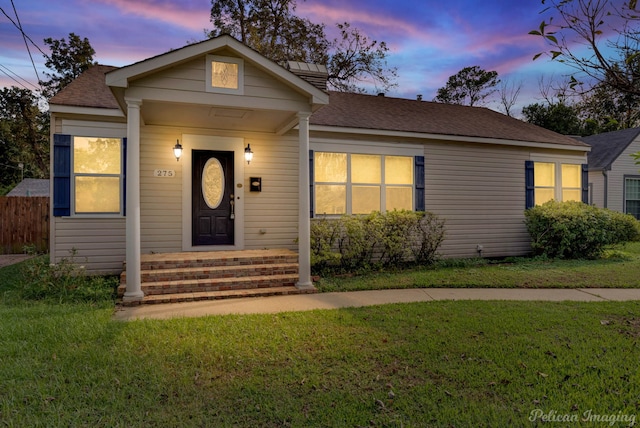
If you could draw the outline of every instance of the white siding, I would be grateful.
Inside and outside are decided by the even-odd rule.
[[[482,256],[524,255],[530,250],[529,237],[523,223],[525,206],[525,161],[531,157],[528,149],[503,147],[497,146],[443,143],[431,143],[425,147],[426,195],[426,209],[438,215],[446,221],[446,237],[441,249],[441,254],[446,257],[473,257],[478,255],[477,246],[483,245]]]
[[[185,99],[189,98],[189,93],[193,94],[205,92],[206,84],[205,57],[171,68],[137,80],[131,83],[131,87],[153,89],[174,90],[182,92]],[[245,61],[244,70],[244,96],[249,97],[288,101],[293,99],[304,103],[307,99],[301,94],[293,93],[290,87],[258,69],[250,63]]]
[[[640,166],[635,164],[635,160],[630,155],[640,151],[640,137],[637,137],[617,159],[613,162],[611,171],[608,172],[609,179],[608,184],[608,208],[613,210],[622,212],[624,209],[624,175],[640,175]]]
[[[605,178],[602,171],[590,171],[589,174],[589,192],[590,198],[589,203],[597,207],[604,208],[605,206],[605,200],[604,196],[605,192]]]
[[[58,262],[63,258],[70,258],[72,251],[76,252],[75,259],[78,264],[85,266],[89,273],[121,273],[125,255],[125,219],[120,217],[72,216],[70,217],[52,217],[51,222],[52,232],[51,255],[52,261]],[[126,136],[126,124],[117,123],[61,119],[55,118],[55,131],[72,135],[122,138]]]

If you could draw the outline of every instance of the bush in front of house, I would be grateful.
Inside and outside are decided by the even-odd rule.
[[[78,263],[75,250],[70,250],[70,257],[65,257],[55,264],[50,263],[49,256],[45,255],[34,257],[24,262],[21,267],[21,279],[18,290],[22,298],[28,300],[53,300],[61,303],[78,302],[99,302],[110,301],[114,299],[116,288],[120,279],[114,276],[110,277],[87,275],[83,266]]]
[[[386,213],[374,212],[368,215],[348,215],[331,219],[324,218],[313,220],[311,226],[311,262],[314,273],[364,271],[378,267],[386,267],[409,263],[429,264],[436,260],[437,251],[443,240],[445,233],[444,222],[432,213],[394,210]]]
[[[534,255],[542,255],[551,258],[563,258],[570,259],[599,257],[607,246],[640,239],[640,222],[632,216],[606,209],[588,205],[580,202],[561,202],[551,201],[542,205],[534,207],[525,211],[525,223],[532,240],[531,244]]]

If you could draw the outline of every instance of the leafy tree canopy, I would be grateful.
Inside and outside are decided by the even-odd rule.
[[[573,88],[585,83],[589,88],[602,84],[624,94],[640,95],[640,18],[637,8],[637,0],[631,0],[627,2],[604,0],[540,0],[544,7],[543,11],[553,14],[550,18],[541,22],[540,27],[528,33],[543,38],[551,48],[545,53],[553,60],[561,61],[577,70],[580,74],[571,77]],[[583,51],[585,46],[591,53],[586,55]],[[534,60],[544,54],[538,53]]]
[[[45,65],[52,73],[44,72],[49,79],[43,83],[44,91],[44,96],[48,99],[57,93],[91,66],[97,64],[93,59],[95,51],[87,38],[83,38],[71,32],[68,37],[68,42],[65,38],[59,39],[45,38],[44,42],[49,48],[50,54],[45,56]]]
[[[434,101],[444,103],[474,106],[475,105],[481,105],[487,97],[496,92],[495,86],[500,82],[497,71],[487,71],[476,65],[471,67],[465,67],[456,74],[449,77],[446,85],[438,90]]]
[[[212,0],[211,21],[214,27],[208,36],[213,37],[223,34],[229,34],[273,61],[282,65],[289,61],[325,64],[329,70],[328,85],[333,90],[365,92],[359,85],[364,82],[374,84],[377,90],[385,91],[395,86],[396,69],[387,67],[386,60],[388,49],[385,43],[369,39],[359,30],[350,26],[348,22],[336,24],[341,36],[331,41],[327,39],[325,32],[325,24],[317,24],[295,15],[297,0]]]
[[[523,108],[522,112],[527,122],[531,123],[544,128],[566,135],[583,135],[582,123],[578,115],[578,111],[574,106],[568,105],[563,102],[554,103],[546,105],[537,103],[531,104]]]

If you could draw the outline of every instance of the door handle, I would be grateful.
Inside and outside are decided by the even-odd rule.
[[[235,207],[234,194],[230,194],[230,209],[231,207],[230,219],[235,219]]]

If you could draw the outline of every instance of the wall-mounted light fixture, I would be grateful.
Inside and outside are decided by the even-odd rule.
[[[248,144],[246,148],[244,150],[245,159],[247,162],[249,164],[253,157],[253,152],[250,147],[250,144]]]
[[[177,140],[176,144],[173,148],[173,151],[177,161],[179,161],[180,158],[182,154],[183,150],[182,146],[179,142],[179,140]]]

